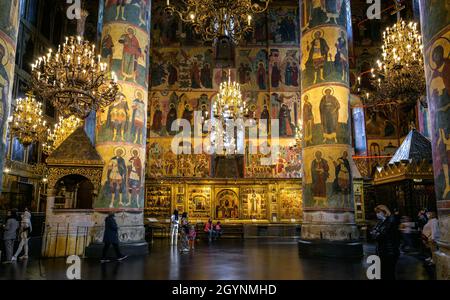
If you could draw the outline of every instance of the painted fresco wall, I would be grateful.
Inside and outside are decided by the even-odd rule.
[[[441,235],[439,239],[439,251],[434,253],[434,258],[436,265],[436,273],[438,279],[450,279],[450,250],[448,246],[450,239],[450,182],[449,169],[450,121],[450,4],[446,1],[424,0],[420,2],[420,7],[425,55],[425,67],[427,83],[427,89],[428,103],[430,112],[431,126],[434,172],[435,178],[435,187]]]
[[[1,104],[0,109],[0,170],[3,170],[4,164],[4,160],[6,149],[7,121],[10,113],[11,105],[14,76],[15,59],[19,19],[19,0],[1,0],[0,3],[0,100]],[[3,172],[0,176],[0,193],[2,189],[2,182]]]
[[[109,63],[110,70],[116,72],[120,89],[118,101],[97,114],[96,135],[96,148],[106,164],[103,172],[102,187],[98,198],[93,207],[99,209],[110,209],[125,208],[138,211],[143,209],[144,201],[144,172],[146,153],[146,133],[148,92],[148,82],[150,15],[150,4],[148,0],[129,2],[106,0],[104,9],[101,45],[101,54],[104,61]]]
[[[150,90],[148,106],[147,142],[147,176],[151,178],[172,177],[180,176],[206,178],[211,176],[211,158],[205,154],[188,154],[176,157],[170,148],[172,139],[178,132],[171,129],[172,122],[178,118],[186,119],[194,126],[194,111],[201,111],[204,120],[210,119],[212,101],[218,91],[221,82],[227,80],[227,70],[216,68],[214,46],[204,42],[187,26],[176,19],[168,16],[163,11],[166,1],[159,0],[152,3],[152,30],[150,60]],[[250,155],[247,146],[261,142],[245,139],[244,177],[301,178],[301,149],[293,147],[295,143],[295,132],[301,117],[300,76],[300,56],[299,15],[298,6],[287,1],[280,5],[271,5],[266,13],[255,16],[254,31],[246,36],[234,53],[234,65],[231,71],[231,79],[240,83],[244,97],[247,101],[251,117],[257,120],[275,118],[279,119],[281,152],[277,163],[270,166],[262,166],[259,161],[261,154]]]

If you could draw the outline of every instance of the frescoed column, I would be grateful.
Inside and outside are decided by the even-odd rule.
[[[423,38],[425,70],[427,85],[427,94],[431,125],[431,134],[434,172],[440,236],[437,240],[437,245],[432,247],[433,252],[433,259],[436,264],[437,279],[450,279],[450,175],[449,171],[450,155],[450,4],[446,1],[420,0],[420,12]]]
[[[1,105],[0,110],[0,193],[2,191],[3,171],[5,161],[6,151],[7,121],[10,113],[14,75],[16,49],[19,21],[19,10],[20,0],[0,0],[0,101]]]
[[[302,76],[301,80],[303,129],[304,130],[303,151],[304,170],[303,177],[303,201],[304,205],[303,222],[299,247],[301,255],[336,256],[362,256],[362,246],[358,242],[359,232],[354,220],[353,189],[353,176],[356,168],[352,159],[351,132],[349,109],[350,94],[349,83],[348,35],[351,31],[350,0],[327,1],[303,0],[301,4],[302,32],[301,44],[302,50]]]
[[[150,41],[150,0],[140,1],[105,1],[103,13],[103,20],[101,46],[101,54],[103,61],[108,63],[110,68],[118,76],[119,92],[116,102],[101,112],[97,112],[96,123],[96,149],[105,162],[102,180],[102,186],[94,206],[97,213],[98,223],[102,224],[107,212],[113,211],[117,213],[116,219],[121,229],[120,237],[122,242],[144,241],[143,213],[144,207],[144,189],[145,177],[144,172],[146,152],[146,130],[148,86],[148,53]]]

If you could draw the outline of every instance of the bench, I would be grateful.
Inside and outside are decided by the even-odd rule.
[[[222,226],[222,234],[220,238],[238,238],[243,239],[244,237],[244,228],[243,224],[221,224]],[[208,239],[208,234],[204,230],[205,223],[197,223],[196,225],[197,239]]]

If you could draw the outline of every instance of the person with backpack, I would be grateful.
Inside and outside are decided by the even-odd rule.
[[[22,216],[22,219],[20,223],[19,235],[20,241],[18,248],[16,252],[12,258],[12,261],[17,261],[17,258],[20,253],[24,250],[24,255],[18,258],[21,259],[28,259],[29,248],[28,244],[31,234],[32,229],[31,222],[31,214],[26,207],[25,210]]]
[[[14,261],[12,260],[14,248],[14,243],[17,237],[17,232],[19,228],[19,223],[17,219],[17,214],[15,210],[9,210],[7,213],[7,218],[6,222],[4,226],[4,236],[3,236],[5,248],[6,256],[6,260],[4,264],[12,263]]]

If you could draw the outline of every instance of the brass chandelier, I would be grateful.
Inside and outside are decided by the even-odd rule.
[[[424,97],[426,89],[424,70],[422,38],[417,28],[417,23],[411,22],[407,23],[400,19],[392,27],[388,27],[383,33],[382,58],[377,61],[375,67],[370,70],[371,89],[358,87],[358,91],[367,103],[394,103],[415,102]],[[358,76],[358,86],[361,82],[361,78]]]
[[[239,83],[231,81],[231,75],[229,70],[228,81],[221,83],[219,91],[213,103],[213,113],[215,117],[222,117],[226,119],[233,119],[235,120],[243,117],[248,114],[248,109],[246,106],[246,102],[243,100]]]
[[[205,0],[178,0],[176,5],[171,5],[169,0],[167,0],[166,11],[169,15],[177,14],[183,22],[191,25],[196,34],[201,35],[205,41],[212,41],[225,36],[231,39],[233,43],[237,45],[242,38],[248,33],[253,31],[252,24],[253,14],[257,14],[262,13],[267,10],[270,0]]]
[[[244,121],[243,118],[248,117],[248,109],[245,101],[244,101],[241,93],[240,84],[231,80],[231,72],[229,69],[228,81],[221,83],[219,92],[212,102],[212,114],[211,143],[215,150],[215,153],[221,155],[234,155],[238,152],[237,139],[238,134],[243,132]]]
[[[24,98],[20,98],[16,100],[16,106],[13,113],[9,119],[9,127],[11,135],[17,138],[17,139],[22,145],[26,147],[35,142],[41,141],[45,139],[46,123],[42,116],[42,103],[38,102],[30,93]]]
[[[46,155],[50,155],[53,151],[59,147],[63,141],[73,133],[76,129],[82,125],[82,120],[74,116],[71,116],[68,118],[59,117],[59,122],[55,124],[53,130],[47,129],[47,141],[43,145],[42,150]]]
[[[101,55],[96,56],[95,46],[79,36],[77,37],[66,37],[66,41],[62,46],[58,46],[58,51],[54,54],[51,48],[47,55],[40,58],[32,65],[32,89],[39,97],[49,99],[58,112],[65,118],[69,117],[72,115],[82,119],[86,118],[92,110],[96,110],[106,107],[115,101],[118,90],[117,79],[115,73],[109,73],[107,64],[101,62]]]

